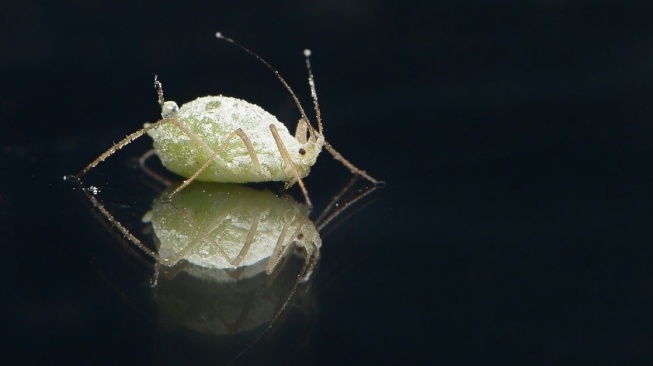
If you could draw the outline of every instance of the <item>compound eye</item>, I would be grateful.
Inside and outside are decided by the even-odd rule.
[[[176,117],[177,113],[178,113],[179,109],[178,105],[173,101],[165,101],[162,107],[162,116],[163,118],[167,118]]]

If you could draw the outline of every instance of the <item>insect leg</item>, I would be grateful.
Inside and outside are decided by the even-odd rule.
[[[241,128],[239,128],[232,132],[216,151],[213,151],[209,145],[196,134],[190,130],[178,120],[175,120],[175,125],[194,141],[200,145],[212,155],[209,161],[212,161],[230,140],[232,137],[237,136],[242,140],[252,160],[253,165],[258,171],[262,173],[262,169],[250,139]],[[203,165],[200,169],[199,176],[208,166]]]
[[[306,67],[308,72],[308,80],[312,97],[318,125],[318,135],[324,136],[323,127],[320,108],[316,90],[314,76],[312,70],[310,59],[311,51],[307,49],[304,51]],[[354,174],[362,176],[376,185],[382,185],[385,183],[376,179],[367,174],[366,172],[356,167],[346,159],[338,152],[325,140],[325,144],[324,145],[334,158],[340,162]],[[309,125],[308,127],[310,131],[314,131],[313,127]]]
[[[361,176],[368,180],[376,185],[384,185],[385,182],[376,179],[372,177],[363,170],[359,169],[346,159],[337,151],[332,147],[332,145],[325,140],[324,147],[331,153],[333,157],[350,170],[352,174],[356,174]]]
[[[246,240],[241,250],[238,255],[234,260],[234,265],[238,267],[244,259],[252,244],[254,240],[254,237],[257,231],[258,225],[260,221],[261,217],[261,213],[258,213],[253,222],[248,233]],[[252,213],[253,215],[256,213]]]
[[[117,228],[120,232],[143,252],[152,258],[158,261],[160,257],[156,252],[150,249],[144,244],[135,236],[113,216],[95,196],[87,189],[81,189],[88,198],[94,207],[107,219],[109,223]],[[75,182],[84,188],[80,180],[78,180]]]
[[[278,264],[283,257],[288,248],[290,248],[290,243],[292,242],[293,236],[290,236],[288,240],[285,239],[288,237],[288,231],[292,222],[292,218],[286,218],[284,225],[281,231],[276,243],[275,248],[270,258],[266,267],[266,274],[271,275]],[[298,227],[301,228],[301,225]]]
[[[216,150],[211,150],[212,152],[210,157],[192,176],[187,179],[170,194],[165,200],[169,200],[196,179],[201,173],[205,171],[217,156],[224,148],[229,141],[233,138],[238,137],[242,140],[246,147],[254,165],[261,173],[262,169],[259,162],[250,140],[249,139],[242,129],[238,128],[229,135],[220,145]],[[185,127],[181,129],[192,138],[194,136],[199,139],[199,137],[191,131],[187,131]],[[203,145],[208,146],[202,141]],[[180,128],[183,126],[179,123]]]
[[[170,268],[175,265],[190,252],[194,250],[203,243],[201,239],[206,239],[212,246],[216,248],[219,252],[231,265],[236,267],[240,265],[245,258],[254,240],[261,217],[260,213],[252,218],[253,220],[243,247],[235,258],[231,259],[221,246],[209,235],[221,225],[229,214],[229,212],[223,214],[215,219],[208,225],[204,228],[200,227],[194,219],[190,216],[188,212],[176,207],[174,203],[170,202],[174,209],[181,215],[192,225],[198,229],[199,233],[174,255],[169,258],[161,258],[161,262]]]
[[[127,136],[102,154],[77,174],[72,177],[78,180],[83,176],[90,170],[106,159],[110,156],[130,143],[144,134],[151,129],[156,128],[163,124],[172,122],[168,119],[163,119],[155,123],[146,125],[145,127]]]
[[[318,247],[314,244],[312,244],[310,250],[307,246],[306,251],[306,262],[304,267],[302,271],[298,277],[300,282],[305,282],[309,280],[313,272],[316,267],[320,257],[320,252]]]
[[[212,246],[214,246],[220,253],[231,265],[235,265],[235,263],[218,243],[209,235],[213,228],[219,225],[226,217],[227,213],[220,216],[209,225],[208,230],[199,226],[199,225],[190,214],[190,213],[176,206],[172,200],[169,202],[175,210],[199,231],[199,234],[192,240],[176,255],[170,259],[167,260],[166,265],[171,266],[175,264],[187,253],[199,245],[201,237],[206,238]]]
[[[156,155],[156,151],[154,148],[149,150],[141,156],[138,160],[139,166],[142,171],[146,174],[164,187],[170,187],[173,183],[172,181],[166,178],[162,175],[158,173],[154,170],[149,168],[147,165],[147,161],[151,158]]]
[[[272,123],[269,127],[271,131],[280,153],[283,159],[287,166],[291,168],[292,171],[295,176],[295,179],[299,185],[306,200],[306,204],[310,207],[312,207],[312,204],[308,194],[308,192],[296,168],[281,139],[275,126]]]
[[[242,129],[238,128],[238,129],[234,131],[241,139],[245,145],[252,160],[254,167],[261,173],[262,173],[262,169],[251,141],[248,136],[244,132]]]

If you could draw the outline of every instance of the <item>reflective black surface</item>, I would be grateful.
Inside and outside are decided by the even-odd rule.
[[[198,332],[159,321],[163,311],[151,286],[152,266],[129,255],[121,240],[96,219],[73,184],[63,181],[127,134],[158,118],[160,113],[152,83],[154,73],[160,76],[167,98],[182,103],[207,94],[234,95],[259,104],[293,127],[298,115],[291,98],[265,68],[235,48],[213,37],[220,30],[261,54],[287,78],[308,110],[312,111],[301,50],[310,47],[327,139],[353,162],[387,183],[324,238],[320,263],[310,289],[263,340],[255,344],[236,364],[313,364],[317,365],[598,363],[647,364],[653,358],[650,309],[653,304],[652,196],[653,170],[653,35],[647,1],[621,5],[580,1],[403,3],[377,2],[191,3],[151,2],[128,5],[73,2],[68,4],[14,1],[2,4],[0,110],[0,215],[2,271],[3,358],[10,364],[224,364],[245,347],[252,334],[238,337],[201,337]],[[96,184],[113,199],[110,207],[137,221],[149,204],[137,201],[146,184],[129,192],[114,190],[113,179],[139,177],[132,161],[150,147],[144,138],[93,172]],[[319,208],[348,180],[348,173],[324,153],[306,182]]]

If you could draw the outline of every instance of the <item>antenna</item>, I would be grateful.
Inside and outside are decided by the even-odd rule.
[[[216,38],[224,40],[238,47],[255,58],[267,67],[271,71],[272,71],[279,81],[280,81],[290,94],[299,110],[301,115],[307,122],[311,134],[316,134],[314,127],[311,124],[299,100],[293,90],[277,70],[264,59],[254,52],[230,38],[225,36],[220,31],[215,33]],[[309,84],[311,84],[311,90],[313,95],[315,95],[315,89],[312,80],[312,74],[309,68]],[[318,114],[319,135],[322,135],[321,121],[319,111]],[[310,50],[305,50],[304,53],[306,56],[307,52],[310,56]],[[314,102],[317,110],[317,101],[315,98]],[[308,55],[307,57],[307,63],[310,68],[310,63],[308,63]]]
[[[312,53],[310,49],[305,49],[304,53],[306,65],[308,72],[308,78],[311,94],[313,101],[316,114],[316,118],[318,125],[318,130],[320,135],[323,135],[323,126],[321,116],[321,109],[320,111],[317,95],[315,86],[314,77],[310,61],[310,57]]]

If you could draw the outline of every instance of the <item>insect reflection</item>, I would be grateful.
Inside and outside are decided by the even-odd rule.
[[[270,275],[278,264],[292,248],[301,249],[314,263],[319,256],[319,249],[322,242],[315,226],[308,218],[309,209],[287,197],[279,197],[268,191],[255,189],[240,185],[194,182],[169,201],[155,200],[151,212],[151,223],[158,245],[158,262],[165,267],[173,267],[179,264],[186,264],[222,272],[239,269],[251,275],[264,271]],[[312,264],[308,263],[303,277],[310,273]],[[164,197],[174,186],[161,193]]]
[[[320,233],[336,218],[342,218],[347,209],[374,191],[375,187],[354,191],[357,181],[355,176],[331,201],[314,223],[309,218],[310,209],[305,204],[295,202],[292,198],[241,185],[194,182],[169,200],[165,197],[176,185],[170,186],[154,198],[149,209],[140,225],[117,220],[99,199],[103,192],[94,187],[79,186],[103,219],[120,232],[146,256],[154,259],[153,292],[158,311],[156,321],[162,329],[171,332],[165,337],[180,337],[175,330],[188,329],[200,334],[222,337],[212,345],[219,351],[235,338],[221,338],[247,335],[241,339],[240,348],[231,345],[232,352],[216,352],[217,363],[234,361],[257,344],[257,353],[248,352],[248,358],[259,357],[262,347],[287,347],[288,335],[278,336],[278,332],[297,327],[281,327],[286,321],[289,308],[299,309],[305,322],[298,334],[289,337],[301,340],[309,335],[314,323],[314,302],[309,290],[318,262],[322,240]],[[295,306],[300,299],[302,304],[299,308]]]

